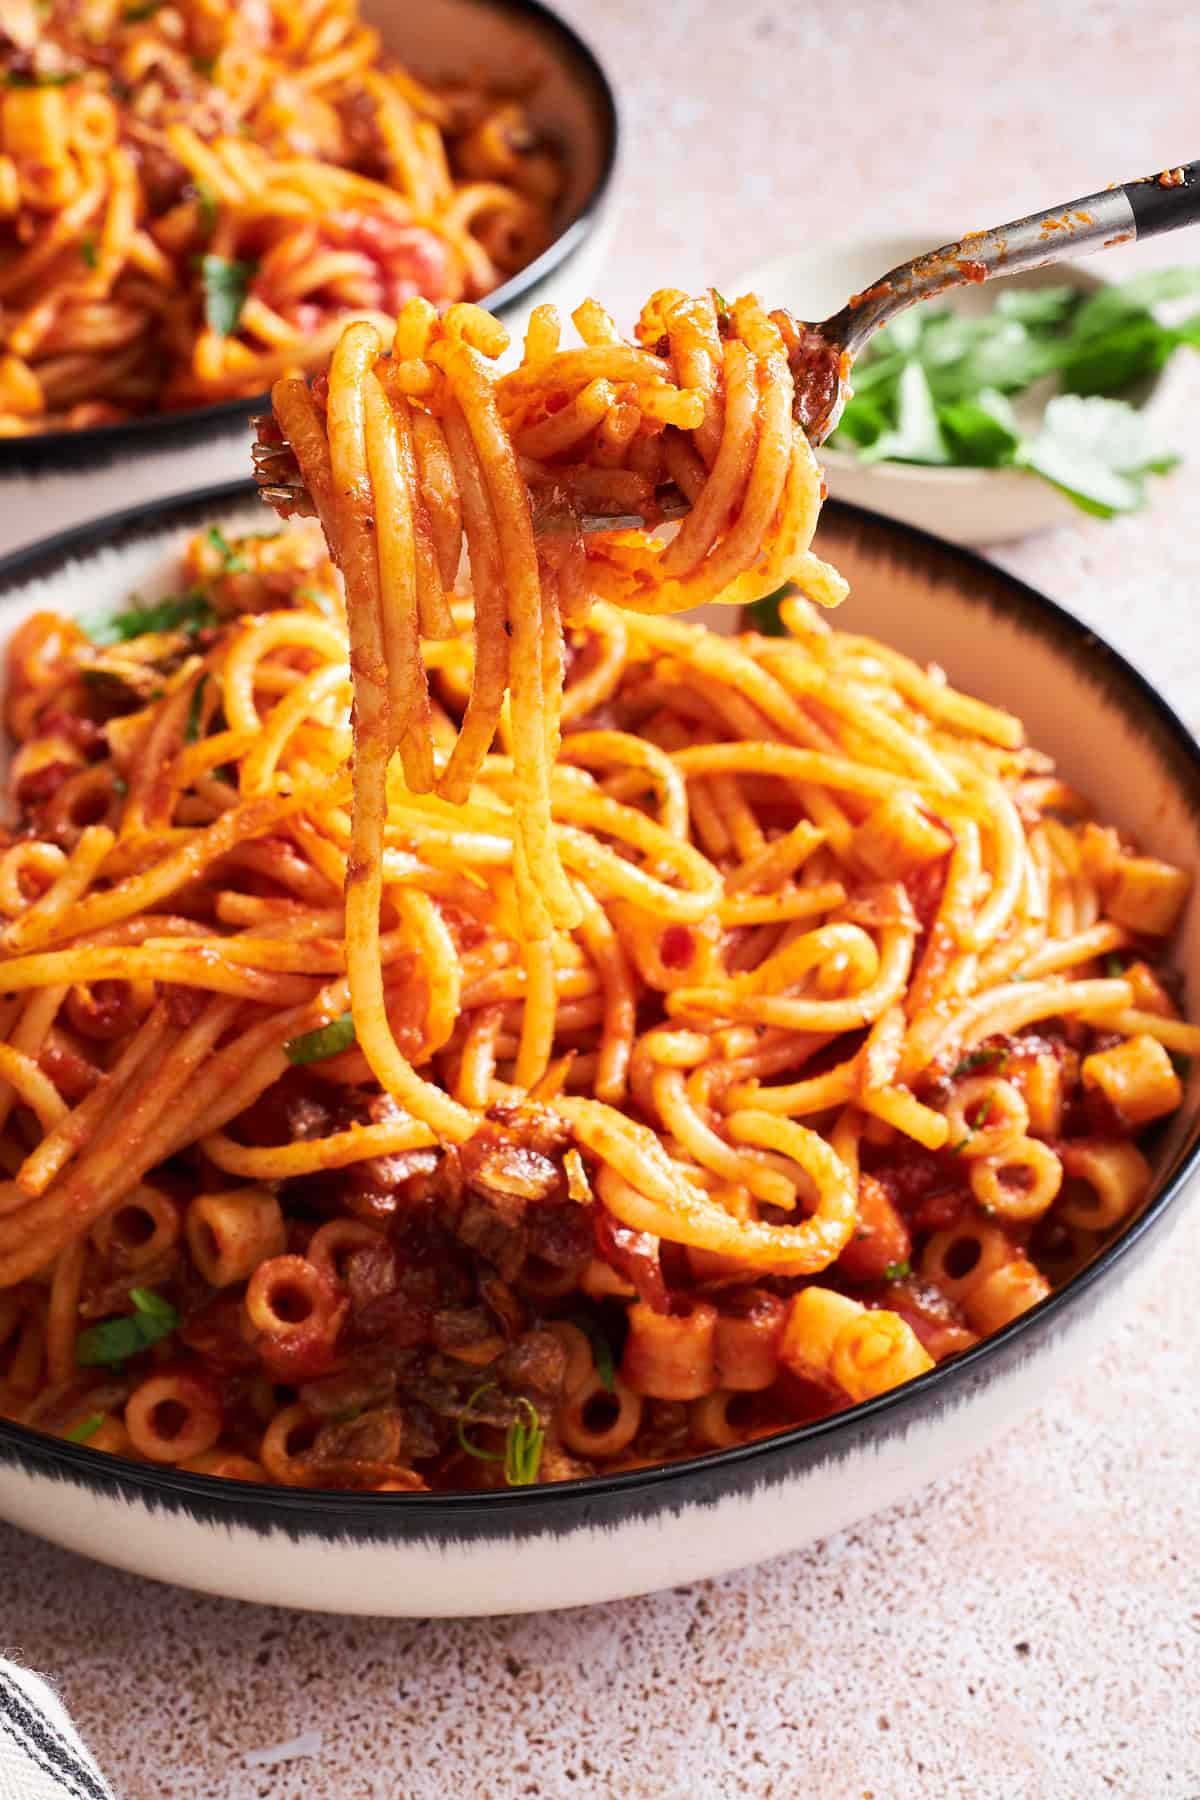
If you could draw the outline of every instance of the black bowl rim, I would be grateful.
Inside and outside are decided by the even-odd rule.
[[[574,26],[541,0],[474,0],[496,11],[528,16],[546,37],[554,39],[562,60],[591,92],[603,130],[604,151],[596,181],[577,213],[540,254],[477,302],[499,316],[538,286],[569,259],[594,229],[610,192],[618,158],[620,120],[614,88],[595,51]],[[82,453],[94,451],[98,456],[176,436],[194,441],[218,435],[222,428],[270,409],[270,391],[198,407],[166,410],[78,431],[62,430],[0,439],[0,476],[32,465],[41,471],[58,456],[78,467]]]
[[[0,1418],[0,1448],[7,1446],[35,1468],[49,1464],[90,1484],[105,1476],[122,1489],[195,1501],[234,1517],[284,1511],[335,1526],[340,1515],[378,1526],[386,1519],[420,1528],[422,1516],[492,1517],[511,1512],[552,1525],[554,1509],[702,1483],[704,1476],[738,1470],[762,1471],[791,1452],[928,1405],[931,1411],[961,1388],[965,1393],[986,1365],[1019,1340],[1058,1319],[1113,1269],[1168,1213],[1200,1165],[1200,1134],[1179,1154],[1140,1214],[1064,1286],[1003,1328],[915,1380],[829,1417],[744,1444],[661,1465],[558,1483],[539,1483],[518,1490],[376,1494],[340,1490],[284,1488],[180,1471],[168,1465],[145,1464],[73,1444]],[[1188,770],[1200,790],[1200,742],[1143,673],[1086,623],[1037,589],[978,554],[916,527],[849,503],[830,500],[828,516],[891,536],[960,566],[966,576],[1009,590],[1028,612],[1076,644],[1081,660],[1106,665],[1170,747],[1180,778]],[[73,558],[128,543],[255,499],[254,482],[236,480],[126,508],[49,536],[0,558],[0,595],[31,580],[51,576]]]

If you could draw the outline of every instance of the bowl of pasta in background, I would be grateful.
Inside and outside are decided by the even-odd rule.
[[[592,52],[571,27],[536,0],[431,0],[421,7],[396,9],[378,0],[364,0],[358,9],[364,23],[378,31],[383,51],[425,83],[487,89],[513,101],[512,129],[534,157],[544,154],[553,162],[558,191],[547,203],[544,231],[507,255],[512,270],[478,298],[519,337],[534,304],[562,299],[569,305],[588,290],[589,274],[603,260],[612,225],[607,210],[616,164],[618,126],[614,91]],[[270,404],[262,391],[76,429],[0,435],[0,552],[105,510],[243,474],[248,462],[248,418]],[[99,232],[83,242],[88,268],[95,263]],[[504,155],[503,131],[478,154]],[[481,174],[475,186],[485,205],[490,182]],[[223,302],[205,276],[207,301]],[[391,304],[376,316],[389,318],[397,308]],[[494,231],[508,229],[502,211]],[[519,222],[511,228],[520,246]]]
[[[1155,1178],[1148,1197],[1072,1253],[1049,1297],[999,1330],[911,1382],[826,1418],[690,1459],[579,1479],[490,1492],[352,1492],[258,1485],[129,1460],[0,1420],[0,1517],[56,1543],[130,1571],[231,1597],[322,1610],[398,1616],[497,1614],[600,1602],[706,1577],[805,1545],[888,1505],[943,1474],[1052,1397],[1086,1361],[1165,1248],[1200,1157],[1200,1081],[1189,1079],[1183,1105],[1146,1146]],[[1200,869],[1200,748],[1148,681],[1090,630],[1042,595],[970,554],[881,517],[832,502],[822,520],[817,546],[845,572],[852,590],[838,624],[880,637],[923,662],[936,660],[960,689],[1021,712],[1032,742],[1055,756],[1065,777],[1087,791],[1099,814],[1172,863]],[[183,542],[215,523],[229,534],[262,525],[249,484],[230,484],[77,527],[0,561],[0,640],[32,612],[51,607],[69,615],[122,601],[133,590],[152,600],[163,594]],[[1200,903],[1193,897],[1176,941],[1175,959],[1194,1008],[1200,988]]]

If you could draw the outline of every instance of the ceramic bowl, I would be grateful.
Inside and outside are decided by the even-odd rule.
[[[533,304],[561,298],[573,306],[585,294],[605,254],[611,227],[606,211],[616,164],[618,125],[613,91],[595,56],[572,28],[536,0],[423,0],[422,5],[398,7],[385,0],[359,0],[362,16],[379,30],[385,47],[418,75],[433,80],[465,72],[501,82],[536,76],[528,104],[534,125],[565,152],[566,183],[556,217],[557,235],[545,251],[486,298],[488,307],[504,319],[514,337],[521,335]],[[266,409],[268,397],[260,395],[181,412],[161,413],[111,426],[0,440],[0,553],[112,508],[243,475],[249,466],[249,416]]]
[[[895,462],[865,463],[851,453],[825,447],[820,454],[831,495],[940,535],[957,544],[995,544],[1080,518],[1080,511],[1062,493],[1038,476],[1018,470],[928,466]],[[808,320],[826,318],[892,268],[935,245],[952,241],[956,234],[942,223],[903,234],[862,240],[816,253],[806,249],[784,254],[739,275],[725,290],[731,294],[752,291]],[[1020,289],[1071,285],[1089,294],[1111,284],[1101,257],[1007,277],[1002,285]],[[1170,447],[1172,385],[1170,367],[1125,396],[1144,412]],[[978,317],[995,303],[996,282],[951,291],[931,304]],[[1015,408],[1024,425],[1034,427],[1053,388],[1047,380],[1016,399]]]
[[[1200,1080],[1154,1149],[1156,1181],[1146,1209],[1063,1288],[1012,1325],[908,1386],[815,1424],[680,1464],[518,1491],[468,1495],[377,1495],[290,1490],[229,1482],[121,1460],[0,1421],[0,1516],[56,1543],[130,1571],[231,1597],[332,1611],[404,1616],[497,1614],[605,1601],[709,1576],[804,1545],[890,1504],[982,1450],[995,1435],[1053,1397],[1107,1336],[1134,1275],[1163,1250],[1200,1156]],[[849,576],[852,592],[838,623],[886,638],[921,659],[937,659],[960,687],[1023,715],[1033,743],[1054,754],[1107,818],[1174,862],[1200,868],[1200,747],[1143,677],[1092,632],[1039,593],[970,554],[879,517],[831,502],[822,520],[818,546]],[[34,608],[100,609],[136,590],[153,598],[187,534],[214,521],[260,525],[264,515],[240,484],[101,521],[0,561],[0,642]],[[1188,912],[1177,951],[1195,1013],[1200,992],[1200,900]]]

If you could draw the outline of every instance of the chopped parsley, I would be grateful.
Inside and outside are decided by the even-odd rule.
[[[248,567],[245,557],[231,546],[219,527],[214,525],[207,532],[207,542],[222,558],[222,572],[227,574],[245,572]]]
[[[210,253],[200,258],[200,269],[205,299],[205,317],[208,327],[222,337],[228,336],[236,331],[247,296],[250,282],[257,269],[257,264],[229,259]]]
[[[195,183],[193,191],[193,195],[202,227],[210,234],[217,220],[218,205],[216,195],[205,183]]]
[[[204,671],[200,675],[193,690],[189,704],[184,733],[184,744],[192,744],[198,741],[201,735],[201,724],[204,690],[209,678],[208,672]]]
[[[152,1289],[134,1288],[128,1295],[135,1309],[133,1314],[110,1319],[89,1328],[79,1334],[76,1344],[76,1362],[81,1366],[119,1366],[129,1358],[151,1347],[169,1335],[179,1325],[179,1316],[175,1308]]]
[[[40,74],[9,71],[4,77],[4,84],[10,88],[23,89],[31,89],[61,87],[69,84],[79,78],[79,71]]]
[[[997,1073],[1003,1072],[1011,1056],[1011,1047],[997,1045],[983,1048],[969,1054],[959,1062],[952,1071],[952,1077],[958,1077],[981,1068],[994,1068]]]
[[[800,592],[794,583],[788,582],[773,592],[748,605],[744,610],[748,627],[766,636],[781,637],[787,635],[787,629],[781,617],[781,601]]]
[[[106,647],[133,640],[146,633],[182,630],[191,635],[216,622],[217,617],[202,589],[194,588],[181,595],[169,598],[153,606],[143,607],[136,603],[124,612],[86,615],[79,620],[80,626],[95,645]]]
[[[997,1092],[993,1089],[988,1092],[980,1103],[973,1117],[968,1122],[973,1133],[980,1131],[985,1128],[987,1119]]]
[[[89,235],[83,238],[80,245],[80,254],[83,261],[88,268],[93,270],[97,268],[99,258],[94,238]]]
[[[332,1057],[353,1046],[357,1041],[352,1014],[348,1011],[324,1026],[286,1041],[283,1048],[290,1062],[297,1065],[309,1064]]]
[[[911,1272],[911,1262],[909,1258],[904,1260],[891,1262],[885,1268],[885,1278],[889,1281],[896,1281],[907,1277]]]
[[[85,1443],[104,1426],[105,1418],[104,1413],[92,1413],[79,1421],[63,1434],[68,1442]]]

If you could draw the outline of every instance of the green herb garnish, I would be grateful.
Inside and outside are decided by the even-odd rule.
[[[195,588],[182,595],[170,598],[150,607],[136,605],[120,613],[86,615],[77,622],[95,645],[105,647],[132,640],[146,633],[182,630],[191,635],[216,622],[217,617],[202,589]]]
[[[508,1486],[530,1485],[537,1480],[545,1439],[545,1432],[536,1409],[524,1395],[517,1399],[517,1418],[512,1421],[507,1429],[504,1462],[505,1479]]]
[[[765,636],[782,637],[787,635],[787,629],[781,617],[781,603],[784,599],[796,595],[799,591],[795,584],[788,582],[773,592],[748,605],[744,610],[747,626]]]
[[[988,1092],[980,1103],[974,1115],[968,1122],[973,1134],[984,1129],[993,1103],[996,1097],[996,1091],[993,1089]]]
[[[210,234],[215,225],[218,211],[218,204],[216,195],[205,183],[195,183],[193,193],[202,226]]]
[[[53,88],[68,85],[79,78],[79,71],[41,74],[10,71],[4,76],[4,85],[10,88],[23,89]]]
[[[725,317],[728,313],[728,303],[724,296],[717,290],[713,288],[712,293],[718,316]]]
[[[597,1375],[606,1392],[614,1392],[615,1368],[612,1348],[603,1330],[597,1321],[585,1313],[579,1312],[568,1315],[568,1322],[587,1335],[592,1351]]]
[[[995,1045],[972,1052],[962,1059],[951,1072],[953,1077],[958,1077],[981,1068],[994,1068],[998,1074],[1006,1068],[1012,1049],[1008,1046]]]
[[[229,259],[209,253],[200,258],[200,269],[205,298],[205,317],[208,327],[220,336],[229,336],[236,330],[247,295],[250,281],[256,272],[257,264]]]
[[[352,1014],[348,1011],[326,1025],[286,1041],[283,1046],[285,1054],[293,1064],[302,1065],[330,1058],[353,1046],[357,1040]]]
[[[80,254],[83,261],[88,268],[94,270],[98,265],[98,254],[94,238],[88,236],[83,238],[80,245]]]
[[[207,540],[211,547],[221,555],[224,573],[236,573],[245,572],[248,567],[245,557],[232,547],[218,526],[213,525],[207,532]]]
[[[885,1278],[890,1281],[900,1280],[908,1276],[911,1272],[911,1262],[909,1258],[904,1260],[889,1263],[885,1268]]]
[[[516,1400],[516,1416],[507,1427],[504,1452],[488,1450],[472,1442],[465,1433],[474,1410],[483,1395],[496,1387],[496,1383],[490,1382],[482,1385],[470,1396],[457,1421],[457,1437],[461,1448],[476,1460],[503,1463],[506,1484],[510,1486],[529,1485],[536,1481],[544,1448],[545,1432],[536,1409],[528,1398],[521,1396]]]
[[[135,1288],[128,1295],[136,1310],[133,1314],[107,1320],[80,1333],[76,1345],[76,1363],[82,1366],[116,1366],[167,1337],[179,1325],[179,1315],[171,1304],[151,1289]]]
[[[75,1443],[85,1443],[104,1426],[105,1416],[102,1412],[88,1415],[64,1433],[66,1440]]]
[[[1200,312],[1172,326],[1161,323],[1152,308],[1200,294],[1200,269],[1157,270],[1092,294],[1067,286],[1000,292],[990,312],[973,319],[944,309],[914,308],[877,334],[855,368],[854,391],[830,444],[869,462],[887,459],[924,464],[1020,468],[1050,482],[1087,513],[1108,518],[1144,505],[1146,478],[1170,468],[1176,459],[1154,440],[1142,415],[1121,394],[1159,371],[1178,346],[1200,347]],[[1052,376],[1059,390],[1045,405],[1040,425],[1028,426],[1015,413],[1009,398]]]
[[[208,672],[204,671],[200,675],[193,690],[189,703],[184,732],[184,744],[192,744],[198,741],[201,734],[201,720],[204,690],[209,678]]]

